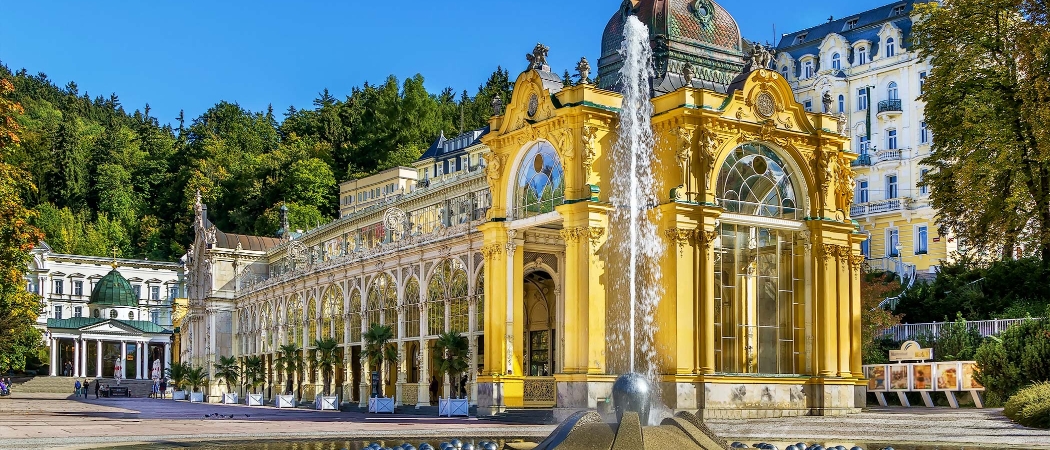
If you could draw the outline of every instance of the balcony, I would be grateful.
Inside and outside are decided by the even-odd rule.
[[[861,153],[856,160],[854,160],[851,164],[852,167],[863,167],[872,165],[872,159],[870,154],[866,153]]]
[[[902,149],[884,149],[882,150],[877,150],[875,153],[874,163],[878,164],[879,163],[890,161],[902,161],[903,153]]]
[[[903,210],[905,207],[905,199],[900,197],[891,199],[851,205],[850,212],[851,217],[856,218],[876,214]]]
[[[902,101],[899,99],[892,99],[890,100],[883,100],[878,103],[878,112],[877,117],[880,119],[887,119],[899,116],[902,112]]]

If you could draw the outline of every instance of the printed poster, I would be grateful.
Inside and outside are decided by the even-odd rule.
[[[933,389],[933,365],[928,363],[926,364],[914,364],[911,366],[912,370],[912,390],[920,391]]]
[[[886,377],[886,365],[878,365],[876,366],[870,366],[866,368],[868,381],[868,391],[883,391],[887,390]]]
[[[951,362],[953,363],[940,363],[936,364],[936,382],[937,384],[936,389],[942,391],[956,391],[960,390],[959,375],[959,368],[958,363]]]
[[[896,365],[890,365],[890,389],[895,390],[909,390],[909,365],[898,364]]]
[[[975,379],[974,374],[976,370],[976,362],[961,362],[962,370],[962,390],[984,390],[984,386],[982,385]]]

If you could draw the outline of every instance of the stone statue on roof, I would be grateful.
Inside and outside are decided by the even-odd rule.
[[[825,91],[822,97],[823,109],[823,113],[831,113],[831,111],[833,100],[830,91]]]
[[[529,68],[537,70],[546,70],[547,64],[547,59],[549,48],[541,43],[537,43],[532,53],[525,55],[530,64]]]
[[[500,94],[498,92],[493,98],[491,103],[492,111],[493,116],[498,116],[503,114],[503,102]]]
[[[582,57],[578,63],[576,69],[578,73],[579,79],[579,84],[589,84],[589,74],[591,70],[591,66],[585,57]]]
[[[765,46],[761,44],[755,43],[752,48],[751,54],[750,69],[751,71],[768,68],[773,60],[774,56],[774,52],[771,46]]]

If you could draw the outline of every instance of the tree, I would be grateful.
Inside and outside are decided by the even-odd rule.
[[[244,367],[243,374],[243,380],[252,394],[255,394],[258,387],[264,383],[265,379],[265,362],[260,356],[252,355],[245,358],[243,362]]]
[[[469,361],[467,357],[469,346],[467,339],[458,331],[453,330],[440,334],[435,343],[434,360],[439,372],[449,376],[453,391],[449,398],[455,398],[458,393],[462,391],[462,383],[460,375],[469,369]]]
[[[314,340],[313,361],[314,366],[322,371],[323,385],[322,395],[329,396],[329,388],[335,365],[339,363],[336,353],[338,350],[338,344],[334,338],[329,337],[321,339]]]
[[[192,392],[199,392],[201,388],[207,384],[208,378],[208,374],[204,367],[196,367],[190,366],[186,373],[186,383],[190,385]]]
[[[292,394],[293,390],[293,377],[301,372],[303,365],[303,359],[298,345],[294,343],[280,345],[276,363],[276,370],[279,372],[284,372],[286,377],[286,395]]]
[[[166,369],[166,376],[170,381],[175,390],[181,390],[186,383],[188,374],[191,368],[188,362],[179,362],[170,365],[170,367]]]
[[[396,347],[388,342],[394,337],[390,326],[381,324],[373,323],[367,332],[363,336],[366,343],[365,350],[366,358],[373,370],[378,370],[379,374],[380,386],[379,391],[381,395],[385,397],[382,387],[384,384],[384,363],[396,364],[399,360]]]
[[[231,386],[238,384],[238,381],[240,377],[240,370],[237,359],[232,356],[220,356],[219,362],[213,365],[215,372],[215,376],[221,379],[225,384],[227,393],[229,393]]]
[[[881,273],[863,274],[861,281],[861,306],[862,356],[865,364],[888,363],[888,346],[893,346],[892,342],[884,338],[885,331],[900,323],[901,317],[878,306],[888,297],[899,294],[902,287],[893,273]]]
[[[928,58],[933,66],[920,99],[926,102],[925,111],[927,123],[934,136],[931,155],[922,161],[935,169],[921,183],[931,187],[931,202],[938,211],[938,224],[980,251],[1004,258],[1012,257],[1014,247],[1022,244],[1038,253],[1045,267],[1050,267],[1050,133],[1045,125],[1050,121],[1050,28],[1047,23],[1047,3],[1039,0],[957,0],[941,5],[935,2],[916,5],[915,12],[920,18],[913,29],[913,42],[921,57]]]
[[[15,88],[6,78],[0,78],[0,372],[24,369],[27,357],[34,354],[41,341],[39,334],[33,326],[42,307],[40,297],[27,291],[24,275],[33,248],[43,237],[39,230],[31,224],[36,214],[24,206],[23,199],[27,192],[35,191],[35,187],[23,171],[7,162],[13,149],[19,146],[21,139],[21,128],[15,118],[24,111],[19,103],[7,99]]]

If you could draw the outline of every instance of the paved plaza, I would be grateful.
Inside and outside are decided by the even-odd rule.
[[[0,400],[0,448],[88,448],[126,443],[201,441],[208,440],[242,440],[246,437],[276,439],[358,438],[362,439],[402,437],[426,438],[473,437],[480,439],[518,438],[539,439],[550,433],[552,426],[503,424],[493,421],[412,416],[380,416],[355,413],[320,412],[307,410],[279,410],[269,407],[202,404],[146,399],[127,399],[73,400],[59,394],[17,394]],[[997,410],[912,409],[881,409],[846,417],[809,417],[739,421],[708,421],[715,431],[734,440],[784,442],[823,440],[841,442],[876,443],[894,442],[998,445],[1004,448],[1050,449],[1050,431],[1028,429],[1012,424]],[[202,418],[213,413],[234,418]]]

